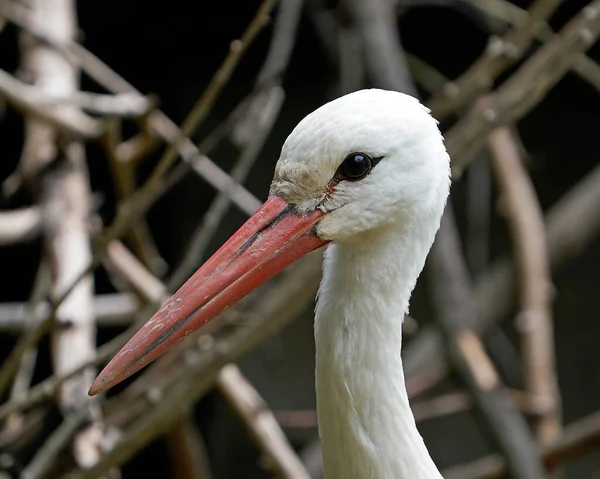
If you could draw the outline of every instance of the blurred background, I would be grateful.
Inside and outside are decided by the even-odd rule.
[[[72,0],[0,0],[0,275],[0,477],[135,477],[210,478],[323,477],[315,410],[313,320],[314,299],[320,276],[320,253],[313,253],[289,268],[145,370],[92,402],[86,392],[96,373],[128,338],[265,199],[282,143],[300,119],[329,100],[360,88],[379,87],[419,95],[440,122],[455,169],[451,202],[433,253],[412,297],[410,317],[405,318],[403,351],[409,395],[421,434],[445,478],[505,477],[511,441],[534,440],[551,477],[600,478],[600,367],[598,295],[600,268],[600,176],[598,141],[600,101],[600,2],[581,0],[371,0],[275,0],[236,2],[76,2]],[[482,363],[455,353],[456,332],[474,332],[504,385],[488,395],[473,379]],[[526,439],[494,427],[515,409],[528,426]]]

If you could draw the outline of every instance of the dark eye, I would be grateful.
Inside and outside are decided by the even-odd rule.
[[[367,154],[356,152],[348,155],[338,169],[338,175],[343,179],[354,181],[359,180],[366,176],[371,171],[373,164],[372,160]]]

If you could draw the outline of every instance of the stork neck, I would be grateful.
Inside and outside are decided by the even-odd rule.
[[[431,458],[417,429],[407,396],[401,357],[402,322],[416,280],[422,269],[435,232],[397,226],[374,232],[357,242],[336,244],[329,247],[325,256],[323,280],[319,292],[315,321],[317,405],[326,479],[396,478],[431,479],[442,477]]]

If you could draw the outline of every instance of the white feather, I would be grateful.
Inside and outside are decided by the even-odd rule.
[[[337,99],[323,106],[302,120],[285,142],[270,193],[280,195],[300,211],[320,209],[327,213],[317,225],[317,236],[333,242],[326,252],[323,278],[318,297],[315,322],[316,358],[316,382],[319,428],[323,446],[326,479],[435,479],[441,477],[418,432],[408,401],[401,360],[401,323],[409,304],[409,299],[438,229],[449,190],[449,161],[437,123],[417,100],[401,93],[378,90],[362,90]],[[367,177],[357,182],[341,181],[332,191],[327,188],[340,164],[349,153],[357,151],[383,158]]]

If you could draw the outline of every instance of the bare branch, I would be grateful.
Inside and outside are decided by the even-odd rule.
[[[551,267],[556,270],[570,260],[581,254],[600,233],[600,210],[597,206],[600,202],[600,165],[576,185],[550,209],[546,217],[546,230]],[[464,327],[473,329],[477,332],[483,332],[491,328],[508,315],[514,304],[515,294],[514,287],[515,269],[509,257],[497,261],[481,275],[475,283],[474,294],[476,313],[474,317],[464,319]],[[435,381],[427,381],[425,385],[435,382],[445,374],[445,360],[442,354],[443,343],[439,333],[425,325],[411,344],[404,363],[409,391],[414,395],[425,390],[415,379],[424,375],[431,374],[432,369],[436,376]]]
[[[133,296],[129,294],[116,293],[118,294],[112,294],[98,295],[94,297],[94,316],[98,325],[104,327],[127,326],[131,324],[133,315],[137,311],[139,304]],[[0,303],[0,332],[16,334],[20,333],[24,330],[28,306],[26,303]],[[48,316],[50,312],[50,305],[46,302],[42,302],[37,305],[34,314],[38,321]]]
[[[125,332],[98,348],[95,356],[68,373],[60,375],[54,375],[31,388],[25,396],[20,396],[0,406],[0,420],[15,411],[23,410],[54,396],[63,383],[80,374],[91,367],[95,367],[109,360],[132,336],[157,309],[153,306],[143,309],[138,318]],[[18,364],[18,359],[22,354],[22,349],[27,348],[29,344],[34,344],[50,327],[52,323],[51,319],[45,319],[42,325],[18,344],[9,357],[9,362]],[[11,371],[14,366],[10,367],[4,366],[0,373],[0,381],[4,380],[5,376],[11,377],[6,371]],[[0,382],[0,386],[4,384]]]
[[[368,2],[360,0],[352,0],[348,2],[348,6],[363,40],[367,67],[374,83],[381,88],[397,90],[409,94],[416,95],[416,89],[407,66],[396,25],[394,8],[389,0],[372,0]]]
[[[20,477],[23,479],[37,479],[45,476],[49,471],[56,460],[57,456],[67,445],[84,422],[89,419],[89,406],[85,405],[67,416],[61,425],[48,437],[43,445],[39,448],[31,461],[22,471]]]
[[[266,284],[254,294],[261,300],[251,302],[251,308],[243,314],[248,316],[241,327],[236,327],[231,322],[214,341],[209,343],[202,341],[200,349],[191,349],[186,361],[177,363],[176,368],[169,369],[167,385],[158,387],[157,395],[161,400],[151,402],[145,394],[136,401],[128,403],[125,412],[121,406],[118,412],[128,414],[127,418],[121,419],[128,423],[133,419],[137,419],[123,437],[120,443],[104,457],[99,465],[89,470],[75,472],[70,478],[87,477],[96,477],[112,465],[121,464],[143,447],[154,438],[160,435],[185,414],[191,405],[214,384],[218,371],[225,365],[235,361],[258,344],[274,334],[304,311],[307,304],[314,297],[320,277],[321,255],[312,252],[303,261],[291,266],[281,273],[279,281],[273,284]],[[161,384],[160,379],[154,378],[154,384]],[[189,377],[198,378],[189,382]],[[143,375],[132,386],[143,379]],[[150,370],[144,374],[152,374]]]
[[[440,120],[455,112],[462,106],[493,85],[494,80],[504,71],[521,57],[531,42],[541,22],[545,22],[560,4],[560,0],[536,0],[531,7],[526,21],[513,30],[503,39],[492,37],[482,56],[471,65],[469,69],[455,81],[447,85],[437,94],[430,99],[429,103],[434,115]]]
[[[110,121],[104,141],[119,204],[121,204],[125,201],[135,192],[136,186],[136,174],[135,170],[136,164],[132,161],[121,161],[118,155],[118,147],[121,142],[121,136],[120,131],[121,125],[120,121],[113,120]],[[142,260],[156,275],[163,275],[167,268],[166,263],[159,253],[151,234],[147,223],[143,218],[134,223],[127,236],[132,245],[135,252]]]
[[[30,295],[28,302],[25,308],[22,326],[25,329],[31,328],[35,326],[38,320],[36,313],[37,308],[41,302],[48,294],[50,287],[50,276],[49,266],[46,259],[43,258],[38,269]],[[31,348],[23,354],[10,393],[10,400],[14,399],[26,394],[30,387],[34,372],[37,359],[37,348]],[[23,424],[23,418],[19,413],[15,413],[7,419],[6,426],[10,429],[17,430],[21,428]]]
[[[34,113],[39,116],[48,115],[55,126],[59,126],[82,136],[95,137],[104,129],[96,120],[79,112],[78,121],[84,120],[84,124],[77,126],[69,116],[60,115],[56,116],[50,107],[61,106],[71,106],[80,108],[99,115],[126,117],[140,117],[148,114],[154,106],[154,102],[147,98],[131,92],[111,95],[101,94],[79,91],[71,93],[70,96],[52,96],[33,85],[27,84],[6,72],[0,69],[0,94],[18,108],[27,110],[26,113]]]
[[[36,207],[30,207],[17,210],[0,212],[0,246],[31,240],[40,234],[42,224],[42,217],[40,208]]]
[[[106,264],[110,271],[125,279],[131,289],[140,297],[147,302],[158,306],[168,299],[169,295],[164,284],[142,265],[136,257],[118,240],[114,240],[109,243],[106,253]]]
[[[529,23],[529,13],[521,8],[517,5],[505,0],[469,0],[472,5],[490,17],[499,20],[503,23],[512,25],[518,27],[522,27]],[[593,60],[581,53],[576,55],[575,61],[572,67],[573,71],[590,84],[600,91],[600,66]],[[545,22],[539,22],[535,34],[535,38],[541,42],[546,43],[554,38],[554,33],[551,27]]]
[[[172,457],[173,479],[211,479],[212,475],[210,470],[208,454],[204,441],[200,432],[194,423],[194,419],[193,414],[189,414],[175,427],[167,434],[168,446]]]
[[[51,272],[51,294],[58,296],[80,276],[92,259],[90,239],[89,216],[91,209],[91,194],[83,144],[64,136],[50,124],[31,115],[26,118],[26,136],[20,166],[24,172],[41,174],[40,203],[43,210],[45,241]],[[95,356],[95,326],[92,307],[93,289],[93,278],[88,276],[73,288],[56,311],[55,328],[52,335],[52,358],[55,371],[59,374],[66,374]],[[24,33],[21,68],[30,73],[41,94],[69,97],[78,90],[78,70],[63,55]],[[77,434],[73,442],[73,454],[78,464],[88,466],[96,462],[104,429],[97,421],[100,411],[86,397],[87,386],[94,376],[94,369],[88,369],[61,384],[58,397],[59,406],[65,416],[84,406],[93,420],[90,426]],[[34,1],[30,6],[31,23],[39,26],[44,25],[47,34],[57,42],[72,41],[76,33],[76,10],[73,0]],[[73,124],[85,125],[81,110],[67,105],[49,107],[54,112],[72,120]]]
[[[291,447],[274,416],[263,399],[254,388],[244,377],[236,366],[230,364],[222,368],[217,377],[217,385],[221,393],[242,421],[265,456],[263,464],[279,476],[292,479],[310,479],[310,476]]]
[[[221,392],[244,422],[257,443],[268,459],[268,465],[284,477],[309,479],[307,475],[273,416],[260,396],[243,376],[235,365],[229,364],[217,375],[217,384]],[[107,256],[112,268],[125,278],[145,300],[158,306],[168,298],[166,287],[139,263],[136,258],[127,251],[122,244],[114,241],[109,245]]]
[[[551,308],[551,281],[545,228],[542,211],[533,185],[522,163],[516,143],[509,129],[505,127],[492,131],[489,140],[492,162],[506,209],[506,214],[512,234],[521,289],[521,311],[519,315],[519,325],[522,337],[523,360],[528,393],[542,397],[551,404],[550,412],[537,423],[537,434],[542,444],[550,444],[558,438],[561,428],[560,399],[555,370],[554,338]]]
[[[102,125],[96,120],[77,110],[75,115],[61,108],[65,105],[55,106],[47,106],[44,94],[39,87],[28,85],[18,80],[0,68],[0,94],[15,107],[27,115],[34,115],[50,124],[63,132],[85,138],[91,138],[98,137],[103,131]]]
[[[475,311],[466,266],[462,257],[458,236],[449,204],[429,257],[429,276],[435,317],[445,339],[449,354],[453,364],[470,391],[492,436],[505,457],[510,471],[515,477],[543,479],[545,475],[544,470],[536,454],[535,442],[523,417],[514,409],[509,397],[476,334],[462,326],[467,318],[473,320]]]
[[[233,203],[239,208],[249,214],[263,203],[240,185],[233,182],[229,176],[205,155],[201,153],[193,142],[183,134],[177,125],[162,112],[155,110],[148,116],[148,125],[154,132],[168,143],[175,145],[180,156],[191,165],[196,173],[219,191],[228,191]],[[134,87],[94,55],[78,43],[66,40],[59,41],[48,35],[44,29],[39,27],[31,21],[28,10],[13,2],[1,2],[0,7],[0,15],[8,19],[35,37],[42,40],[72,62],[79,65],[90,77],[109,90],[115,93],[134,93],[142,96]]]
[[[133,92],[121,93],[110,95],[97,94],[86,92],[77,92],[74,96],[74,105],[83,109],[96,114],[106,116],[115,116],[127,118],[136,118],[148,115],[155,107],[155,101],[150,98],[141,96]]]
[[[490,165],[486,156],[481,155],[477,160],[472,163],[469,169],[467,179],[467,191],[466,212],[467,218],[465,247],[467,260],[471,270],[476,277],[488,264],[490,252],[490,234],[492,214],[491,202],[492,192],[492,182]]]
[[[199,264],[205,251],[216,232],[230,204],[230,200],[226,192],[220,192],[212,202],[199,225],[193,234],[188,247],[179,265],[173,273],[169,283],[170,288],[174,289],[185,281]],[[280,87],[276,86],[268,90],[261,98],[263,102],[259,104],[261,116],[253,122],[253,133],[249,135],[252,140],[245,146],[231,172],[231,179],[238,184],[243,182],[257,158],[277,118],[284,99],[284,92]]]
[[[196,103],[182,124],[181,129],[181,135],[174,143],[170,143],[165,153],[158,162],[147,183],[151,186],[166,173],[177,157],[177,151],[183,141],[192,134],[211,109],[222,89],[228,81],[243,55],[248,48],[268,21],[271,10],[275,7],[277,0],[263,0],[258,11],[239,40],[234,40],[231,44],[229,53],[219,68],[215,73],[208,86]]]
[[[453,176],[459,175],[476,153],[485,145],[488,135],[494,128],[514,122],[521,118],[540,102],[549,91],[568,71],[572,66],[577,54],[584,52],[594,43],[600,33],[600,0],[594,0],[566,25],[559,34],[546,44],[490,96],[489,107],[482,109],[475,105],[446,135],[446,145],[453,162]]]
[[[553,469],[560,465],[583,456],[587,453],[597,449],[600,442],[600,413],[596,412],[567,426],[561,436],[553,445],[547,446],[540,452],[543,462],[548,469]],[[456,466],[449,469],[443,474],[446,479],[500,479],[508,476],[507,465],[500,456],[489,456],[482,459],[477,460],[469,464]]]

